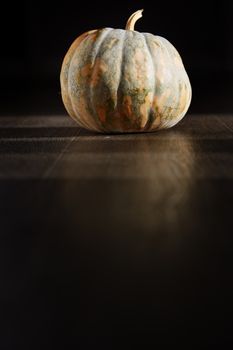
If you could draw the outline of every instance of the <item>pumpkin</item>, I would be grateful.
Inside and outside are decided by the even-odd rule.
[[[171,127],[180,121],[186,113],[191,101],[191,86],[180,56],[172,44],[164,38],[147,33],[141,33],[134,30],[135,23],[142,15],[142,9],[132,15],[127,22],[125,30],[108,28],[88,31],[77,38],[70,47],[63,61],[60,77],[62,99],[68,113],[81,127],[98,132],[146,132]]]

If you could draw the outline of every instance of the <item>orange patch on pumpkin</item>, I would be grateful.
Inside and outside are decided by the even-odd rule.
[[[155,129],[159,128],[161,120],[161,118],[158,111],[157,98],[157,96],[155,96],[152,103],[152,108],[154,112],[155,118],[155,119],[152,125],[151,124],[151,129],[155,130]]]
[[[104,61],[99,58],[97,58],[92,68],[93,68],[92,74],[92,78],[90,83],[91,87],[95,87],[98,83],[101,77],[101,75],[105,73],[108,69],[108,67]]]
[[[140,106],[141,122],[141,126],[144,127],[146,125],[148,118],[148,112],[150,109],[152,105],[153,93],[151,92],[149,92],[145,98],[145,99],[144,103]]]
[[[123,101],[124,111],[128,117],[132,116],[132,100],[131,96],[124,96]]]
[[[105,122],[106,120],[106,111],[104,107],[103,106],[99,106],[98,108],[97,106],[97,111],[99,118],[101,122]]]
[[[90,76],[92,68],[92,65],[91,64],[88,64],[84,65],[81,69],[81,76],[85,78],[85,77]]]

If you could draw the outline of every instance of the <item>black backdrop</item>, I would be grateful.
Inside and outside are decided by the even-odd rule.
[[[155,34],[166,37],[178,50],[182,57],[193,87],[193,99],[190,112],[231,112],[233,105],[233,91],[232,87],[233,69],[233,42],[232,38],[233,2],[229,1],[160,1],[105,1],[101,0],[93,2],[87,1],[70,0],[53,2],[33,1],[29,2],[5,3],[1,13],[1,31],[2,35],[1,70],[0,70],[2,86],[1,101],[1,114],[26,113],[65,113],[60,97],[59,73],[63,57],[72,41],[84,31],[103,27],[124,28],[126,21],[130,14],[139,9],[144,8],[143,18],[136,23],[136,30]]]

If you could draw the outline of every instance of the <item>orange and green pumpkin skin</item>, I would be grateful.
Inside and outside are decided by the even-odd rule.
[[[67,111],[70,115],[81,127],[98,132],[146,132],[171,127],[180,121],[187,111],[191,101],[191,86],[180,56],[175,48],[164,38],[147,33],[140,33],[136,31],[107,28],[95,30],[83,34],[73,42],[64,59],[60,77],[62,98]]]

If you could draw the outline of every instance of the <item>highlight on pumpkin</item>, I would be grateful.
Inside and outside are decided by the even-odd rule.
[[[110,133],[119,132],[123,133],[132,132],[150,132],[171,127],[178,123],[185,115],[189,107],[191,100],[192,91],[189,79],[180,56],[174,46],[167,40],[160,36],[134,31],[134,27],[137,20],[142,17],[143,10],[138,10],[129,17],[125,30],[109,28],[104,28],[88,31],[79,36],[70,47],[63,61],[60,77],[62,100],[69,115],[76,121],[79,126],[93,131]]]

